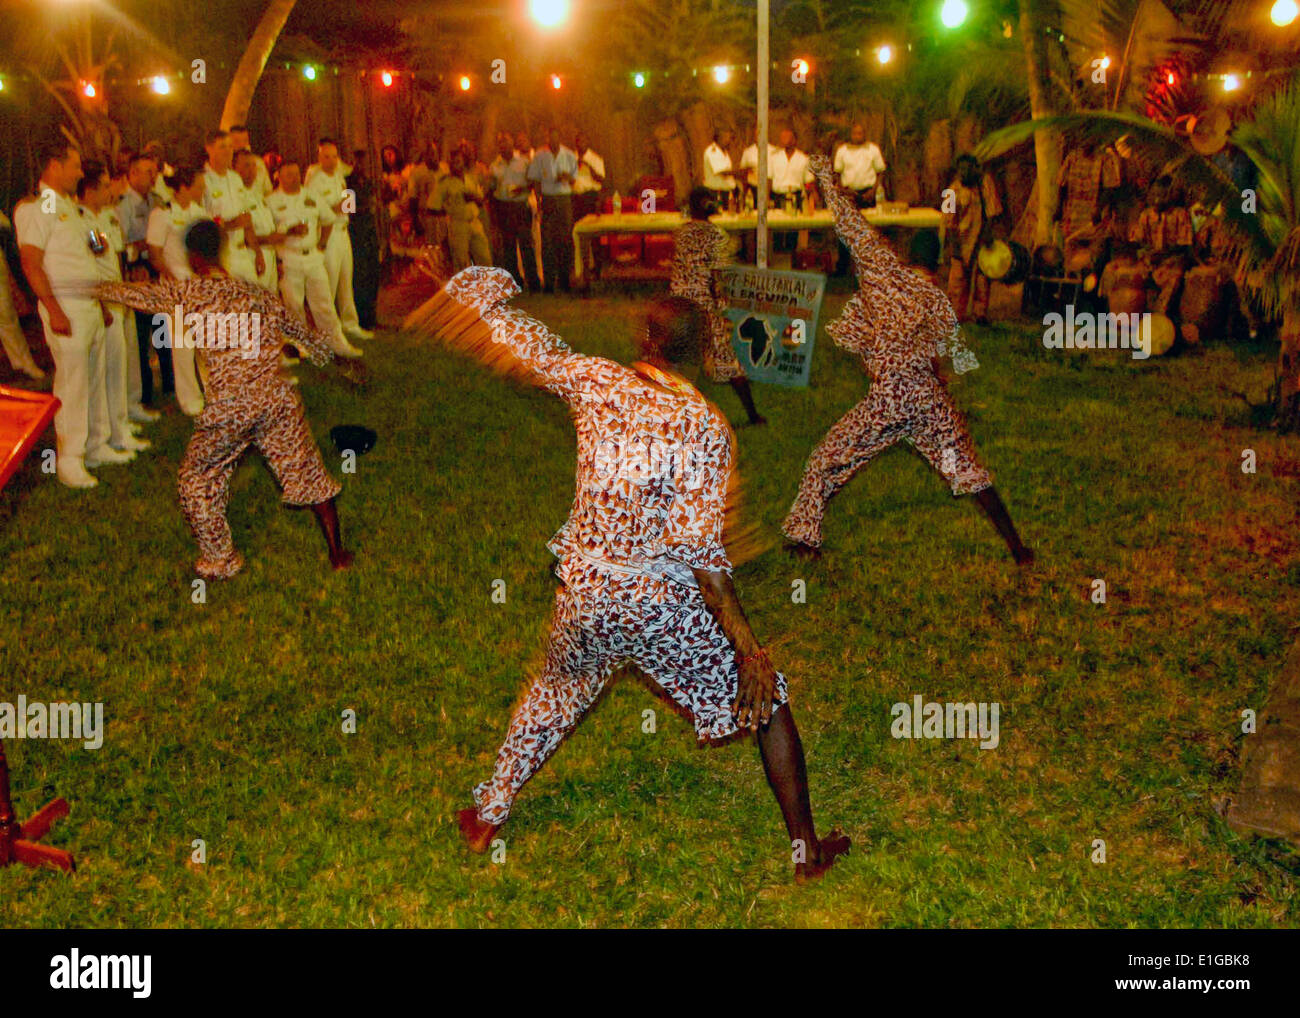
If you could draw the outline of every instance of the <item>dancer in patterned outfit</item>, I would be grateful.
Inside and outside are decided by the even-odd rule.
[[[508,815],[518,791],[555,750],[595,700],[612,671],[634,662],[692,716],[699,739],[720,739],[747,728],[755,731],[764,766],[792,840],[797,880],[821,875],[850,844],[837,832],[818,840],[810,807],[802,746],[789,708],[784,677],[774,670],[748,625],[731,581],[722,528],[734,463],[734,438],[722,415],[672,367],[698,355],[707,321],[695,302],[672,296],[652,310],[642,345],[642,359],[629,367],[573,352],[542,324],[506,302],[520,290],[507,271],[495,268],[469,267],[452,278],[438,295],[408,318],[407,325],[469,348],[482,359],[511,370],[566,401],[578,432],[576,495],[568,520],[550,542],[562,587],[557,591],[546,665],[515,712],[492,776],[473,789],[477,806],[459,813],[460,828],[473,851],[484,852]]]
[[[702,353],[703,372],[714,382],[729,382],[744,406],[752,425],[767,423],[756,409],[747,377],[736,356],[732,342],[732,323],[722,314],[726,304],[718,296],[712,270],[721,263],[727,242],[726,233],[708,220],[715,211],[712,192],[702,186],[692,190],[689,198],[690,220],[674,232],[674,260],[670,284],[670,293],[694,300],[707,315],[710,326]]]
[[[834,184],[829,159],[816,155],[811,162],[822,192],[835,217],[836,231],[851,252],[860,290],[846,303],[843,315],[827,329],[836,344],[861,356],[872,382],[869,394],[836,424],[809,457],[796,499],[782,527],[800,557],[817,557],[822,538],[822,520],[827,500],[876,455],[902,439],[912,444],[949,483],[954,495],[973,493],[1020,564],[1031,562],[1034,554],[1022,544],[986,469],[979,463],[961,413],[954,407],[938,369],[938,358],[951,355],[956,372],[963,373],[978,366],[973,354],[962,343],[954,311],[943,292],[900,263],[886,243],[866,222],[847,193]]]
[[[209,400],[199,417],[179,470],[180,503],[201,550],[195,571],[205,579],[228,578],[240,571],[244,559],[235,549],[226,515],[230,477],[245,449],[254,444],[270,465],[288,506],[310,506],[324,533],[332,566],[339,570],[351,564],[353,555],[341,547],[335,498],[342,488],[328,473],[309,428],[300,396],[291,380],[280,372],[282,337],[319,366],[334,357],[329,338],[307,328],[270,293],[255,284],[230,277],[219,265],[220,229],[210,220],[199,220],[188,229],[185,242],[194,276],[186,280],[164,279],[154,283],[99,285],[96,297],[170,318],[182,307],[187,323],[184,338],[170,325],[173,344],[188,340],[190,315],[200,315],[205,328],[204,351],[209,367]],[[241,332],[215,334],[218,319],[225,330],[242,318]]]

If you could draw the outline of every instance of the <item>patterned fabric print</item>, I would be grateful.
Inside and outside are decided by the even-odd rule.
[[[329,475],[306,420],[299,392],[278,373],[282,341],[289,341],[315,364],[323,365],[333,357],[327,338],[302,325],[272,294],[254,284],[220,275],[142,284],[111,284],[97,287],[97,296],[149,312],[172,315],[179,304],[186,312],[208,315],[260,314],[260,334],[255,356],[250,348],[204,349],[209,368],[209,400],[197,420],[178,473],[181,507],[199,545],[198,575],[210,578],[227,578],[238,572],[244,562],[234,546],[226,516],[230,477],[244,451],[252,444],[265,457],[280,486],[284,503],[301,507],[328,500],[342,491],[338,482]]]
[[[726,306],[716,293],[712,269],[721,262],[727,242],[725,231],[710,222],[693,220],[676,229],[674,236],[674,260],[670,284],[670,293],[692,299],[706,312],[710,326],[710,333],[702,354],[703,370],[712,381],[720,383],[745,376],[732,344],[732,324],[722,313]]]
[[[676,605],[623,605],[591,598],[570,586],[557,591],[545,668],[516,709],[491,778],[473,789],[481,820],[499,825],[506,819],[518,791],[545,762],[597,698],[611,673],[626,662],[634,663],[692,717],[699,740],[721,739],[738,731],[731,709],[737,691],[738,679],[733,650],[697,590],[684,594]],[[774,704],[787,702],[786,679],[778,673]]]
[[[493,342],[505,346],[530,373],[534,383],[566,401],[577,431],[576,491],[568,519],[548,545],[559,560],[557,575],[572,587],[625,603],[671,604],[696,586],[691,568],[731,571],[722,541],[728,485],[734,462],[734,437],[723,415],[692,387],[682,393],[666,391],[629,368],[607,360],[574,353],[539,321],[503,302],[519,289],[505,270],[477,266],[461,271],[448,283],[445,291],[459,303],[476,308],[492,329]]]
[[[1097,214],[1101,189],[1115,189],[1122,184],[1122,170],[1117,152],[1111,149],[1102,149],[1089,156],[1081,149],[1074,149],[1067,154],[1060,167],[1059,178],[1066,193],[1062,210],[1062,230],[1067,237],[1092,224]]]
[[[978,460],[962,414],[955,408],[943,384],[931,373],[928,381],[923,378],[876,380],[869,394],[832,427],[809,457],[796,498],[782,526],[783,533],[792,540],[816,547],[822,543],[822,521],[827,500],[877,455],[900,440],[910,443],[948,482],[954,496],[974,493],[992,486],[992,478]]]
[[[816,547],[822,543],[822,520],[828,499],[876,455],[901,439],[913,445],[948,482],[954,495],[973,493],[992,485],[990,476],[977,459],[963,418],[930,364],[930,358],[950,350],[958,370],[974,361],[949,325],[955,325],[954,311],[944,294],[926,280],[901,266],[828,176],[829,162],[817,156],[813,163],[836,218],[836,229],[852,253],[862,290],[849,301],[859,303],[831,327],[837,344],[861,354],[873,381],[868,395],[835,424],[809,457],[798,494],[781,528],[789,539]],[[896,336],[878,335],[863,309],[874,308],[882,331],[892,319],[902,323]],[[917,330],[920,342],[907,342],[908,329]]]
[[[962,341],[955,313],[944,292],[900,263],[885,240],[868,224],[849,196],[834,183],[829,159],[818,154],[809,161],[819,180],[820,190],[834,216],[836,233],[849,249],[860,289],[846,304],[842,316],[827,327],[836,344],[861,356],[872,378],[907,371],[934,358],[951,356],[957,374],[978,368],[977,361]]]

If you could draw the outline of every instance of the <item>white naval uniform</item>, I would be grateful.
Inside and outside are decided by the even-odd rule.
[[[751,186],[753,186],[757,176],[758,155],[757,144],[753,143],[743,150],[740,163],[741,171],[751,171],[746,174],[746,181],[752,176]],[[768,148],[767,171],[769,185],[773,178],[774,161],[777,153],[781,151],[777,146],[769,143]]]
[[[310,309],[316,329],[328,336],[336,352],[345,353],[350,347],[345,338],[334,306],[323,254],[318,248],[319,232],[322,220],[320,207],[304,186],[294,194],[288,194],[281,189],[273,191],[266,203],[274,219],[276,232],[285,233],[297,224],[307,224],[308,230],[304,236],[286,236],[277,249],[281,260],[280,273],[280,292],[282,300],[293,314],[305,320],[303,308],[305,298]]]
[[[866,142],[861,145],[846,143],[841,144],[836,151],[833,166],[834,171],[839,174],[842,186],[855,191],[871,190],[876,186],[878,175],[887,168],[879,148],[874,142]]]
[[[276,231],[276,225],[274,217],[266,203],[266,199],[257,189],[259,185],[255,180],[253,189],[245,188],[245,210],[251,215],[254,234],[260,237],[268,236]],[[264,288],[278,293],[277,250],[274,245],[267,244],[262,246],[264,269],[262,273],[255,281]]]
[[[333,225],[324,254],[326,272],[342,329],[346,335],[355,336],[362,332],[353,294],[353,253],[348,227],[350,216],[347,212],[334,213],[332,208],[342,201],[346,187],[346,175],[351,169],[340,162],[333,174],[327,174],[317,163],[310,166],[305,175],[303,189],[313,197],[320,208],[320,226]]]
[[[191,223],[209,217],[203,205],[195,201],[183,209],[174,201],[165,208],[156,209],[151,213],[146,238],[148,245],[162,248],[164,268],[172,277],[182,280],[193,277],[184,243],[184,234]],[[198,381],[198,365],[195,350],[183,343],[184,336],[172,336],[172,359],[177,401],[183,412],[190,416],[196,416],[203,411],[204,399]],[[151,341],[158,343],[160,338],[156,329]]]
[[[37,248],[43,252],[43,266],[54,296],[71,325],[71,335],[64,336],[54,333],[44,301],[40,302],[39,313],[55,364],[53,393],[61,402],[54,419],[57,444],[57,469],[62,477],[66,468],[76,473],[83,473],[85,456],[95,457],[107,450],[110,430],[105,395],[105,330],[100,303],[88,294],[100,280],[100,269],[88,240],[93,225],[83,217],[71,199],[54,191],[42,180],[35,196],[22,201],[15,210],[14,221],[19,245]]]
[[[134,444],[129,424],[128,407],[128,360],[137,355],[134,345],[128,351],[125,327],[126,311],[120,304],[104,304],[112,316],[112,321],[105,329],[104,357],[105,369],[105,399],[110,431],[109,443],[115,448],[124,449]],[[81,215],[105,236],[108,250],[95,258],[102,282],[122,282],[121,256],[125,250],[124,234],[114,205],[107,205],[96,214],[84,206],[80,207]]]
[[[209,216],[223,224],[237,218],[245,212],[246,192],[241,179],[233,169],[218,174],[209,164],[204,169],[205,180],[204,205]],[[222,267],[232,276],[253,283],[257,282],[254,250],[246,245],[243,231],[228,232],[223,228],[221,259]]]

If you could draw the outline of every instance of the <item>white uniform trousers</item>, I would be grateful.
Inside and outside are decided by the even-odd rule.
[[[186,344],[183,336],[173,337],[172,357],[176,399],[182,411],[189,416],[196,417],[201,413],[204,407],[204,398],[199,381],[199,372],[201,368],[196,350]],[[158,337],[158,329],[155,325],[155,337]]]
[[[61,402],[54,418],[58,458],[83,461],[87,453],[100,454],[108,443],[110,429],[105,394],[105,331],[100,305],[97,301],[67,298],[59,302],[71,325],[71,335],[57,335],[50,326],[49,315],[43,302],[38,309],[55,365],[52,394]]]
[[[122,323],[127,356],[127,408],[141,406],[143,397],[142,379],[138,349],[138,338],[136,316],[133,311],[127,310],[122,317]]]
[[[257,282],[264,288],[274,293],[279,292],[279,287],[276,249],[272,246],[264,246],[262,250],[265,266],[264,270]]]
[[[334,350],[340,353],[347,349],[347,342],[333,304],[324,258],[317,252],[306,256],[291,253],[285,257],[281,266],[280,283],[281,298],[290,311],[305,321],[304,298],[311,312],[315,328],[328,337]]]
[[[332,228],[324,253],[325,267],[331,292],[343,331],[351,333],[360,329],[359,317],[355,305],[353,291],[353,255],[351,242],[346,224],[338,223]]]
[[[120,305],[106,305],[112,314],[112,323],[105,329],[104,352],[105,378],[105,399],[109,425],[109,441],[114,447],[122,448],[131,437],[128,413],[128,362],[139,362],[134,342],[128,348],[124,322],[128,318],[134,322],[134,315],[125,311]]]

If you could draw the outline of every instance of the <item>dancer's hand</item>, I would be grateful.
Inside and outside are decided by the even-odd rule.
[[[732,709],[740,727],[754,730],[769,723],[773,709],[773,702],[777,686],[777,675],[765,652],[761,650],[754,655],[747,657],[737,656],[738,678],[738,693]]]

